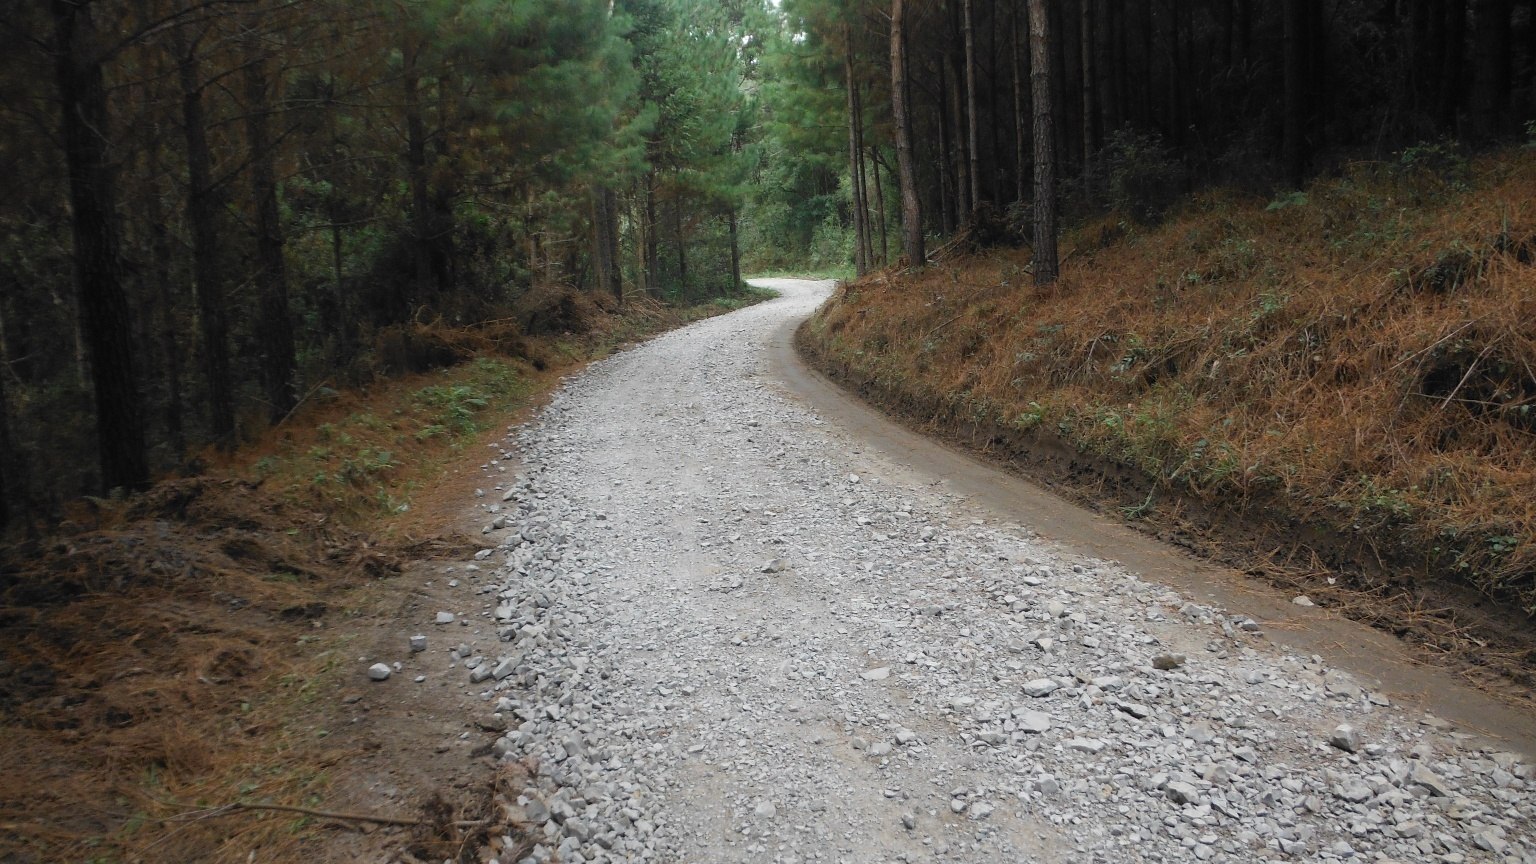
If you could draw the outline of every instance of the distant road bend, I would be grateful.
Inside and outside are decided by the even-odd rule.
[[[1246,608],[1159,574],[1197,566],[1171,553],[1143,553],[1075,516],[982,466],[844,408],[786,354],[788,330],[828,296],[832,283],[764,279],[781,298],[673,332],[596,364],[567,382],[537,419],[515,434],[524,468],[497,506],[509,522],[493,613],[518,635],[472,648],[518,672],[467,686],[514,717],[496,752],[537,758],[541,778],[522,800],[545,860],[693,862],[1115,862],[1211,860],[1536,861],[1536,778],[1525,737],[1493,744],[1402,700],[1393,686],[1268,638],[1272,607]]]

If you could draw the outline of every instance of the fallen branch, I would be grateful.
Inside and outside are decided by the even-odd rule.
[[[273,427],[274,429],[280,427],[295,414],[295,413],[306,401],[323,387],[330,383],[328,378],[318,383],[299,399],[294,405]]]
[[[164,822],[198,820],[223,816],[242,811],[263,811],[292,813],[324,819],[406,827],[415,827],[436,824],[426,820],[358,813],[327,811],[291,805],[263,804],[237,802],[195,811],[160,820]],[[446,824],[457,828],[480,827],[489,823],[485,820],[461,820]]]

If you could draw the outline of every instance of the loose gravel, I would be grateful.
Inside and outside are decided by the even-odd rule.
[[[473,720],[495,734],[495,755],[536,765],[536,778],[509,806],[538,844],[530,851],[495,845],[489,853],[530,862],[1019,862],[1256,861],[1536,861],[1536,769],[1519,757],[1391,700],[1316,656],[1297,656],[1268,642],[1259,623],[1145,581],[1117,564],[1068,552],[968,504],[906,466],[891,464],[807,410],[767,378],[766,345],[779,327],[810,312],[832,285],[783,281],[780,299],[693,325],[612,357],[566,382],[540,416],[497,447],[487,467],[484,534],[498,545],[445,574],[461,582],[463,605],[420,622],[433,643],[417,656],[451,666],[481,707]]]

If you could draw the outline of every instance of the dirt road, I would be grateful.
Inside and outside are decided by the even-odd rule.
[[[533,860],[743,862],[1329,860],[1535,860],[1536,769],[1515,752],[1526,745],[1473,737],[1308,647],[1290,648],[1267,631],[1305,629],[1274,615],[1273,597],[1246,608],[1215,574],[1164,580],[1157,575],[1200,568],[866,416],[818,383],[786,355],[786,329],[826,297],[830,283],[772,281],[782,298],[691,326],[610,358],[572,379],[515,442],[524,473],[482,499],[494,554],[458,572],[468,592],[452,632],[454,673],[487,727],[507,726],[494,752],[537,761],[541,778],[519,800],[540,844]]]

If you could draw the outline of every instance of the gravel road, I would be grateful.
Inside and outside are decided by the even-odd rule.
[[[425,623],[435,651],[481,707],[475,721],[497,730],[496,755],[537,762],[539,779],[512,802],[539,846],[500,849],[501,862],[1110,862],[1203,860],[1536,861],[1536,770],[1521,758],[1388,698],[1314,656],[1298,656],[1268,641],[1260,625],[1238,613],[1199,604],[1124,569],[1041,541],[1030,529],[976,508],[915,468],[892,463],[805,407],[768,377],[767,345],[786,322],[805,316],[830,292],[830,283],[775,281],[782,298],[684,328],[599,363],[565,383],[542,414],[493,451],[481,505],[495,549],[451,569],[468,593],[453,625]]]

